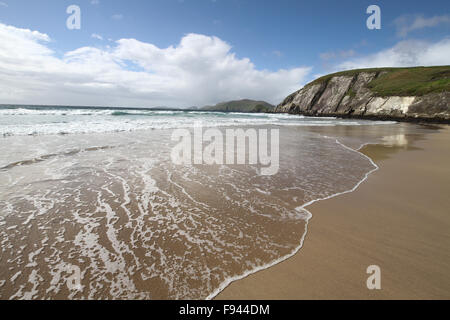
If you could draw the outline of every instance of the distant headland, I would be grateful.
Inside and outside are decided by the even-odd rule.
[[[322,77],[310,83],[303,88],[289,96],[276,108],[275,112],[282,113],[301,114],[307,116],[333,116],[347,118],[361,118],[383,120],[414,121],[450,123],[450,66],[441,66],[437,67],[389,68],[362,69],[340,72]]]

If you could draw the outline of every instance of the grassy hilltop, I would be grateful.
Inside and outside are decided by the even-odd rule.
[[[308,84],[308,86],[325,82],[336,76],[353,76],[362,72],[375,72],[381,75],[369,83],[368,86],[375,95],[383,97],[392,96],[421,96],[432,93],[436,93],[450,91],[450,66],[439,66],[437,67],[423,67],[401,68],[382,68],[362,69],[339,72],[322,77]]]

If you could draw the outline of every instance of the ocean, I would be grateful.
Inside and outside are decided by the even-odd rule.
[[[101,108],[2,106],[0,114],[0,299],[211,299],[233,281],[287,259],[301,249],[311,215],[306,206],[316,201],[352,191],[378,168],[372,160],[358,151],[361,146],[383,140],[402,141],[402,126],[393,122],[381,122],[327,118],[311,118],[293,115]],[[174,130],[183,128],[192,132],[199,123],[206,127],[223,131],[232,128],[279,131],[279,171],[269,176],[259,175],[256,164],[201,164],[179,165],[170,160],[175,143],[172,138]]]
[[[52,135],[127,132],[152,129],[171,129],[183,127],[192,127],[196,121],[204,121],[206,126],[222,126],[275,125],[281,124],[298,126],[303,125],[311,126],[315,125],[320,126],[375,124],[369,121],[353,120],[340,120],[333,118],[307,118],[300,116],[280,114],[259,114],[189,111],[151,110],[138,109],[102,108],[92,108],[46,107],[2,106],[0,110],[0,135],[7,136],[16,135]]]

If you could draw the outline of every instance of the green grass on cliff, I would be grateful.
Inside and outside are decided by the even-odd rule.
[[[329,80],[333,77],[338,76],[353,76],[363,72],[378,72],[383,74],[368,84],[369,88],[378,96],[420,96],[431,93],[450,91],[450,66],[440,66],[438,67],[425,67],[403,68],[379,68],[352,70],[340,72],[322,77],[312,82],[310,85],[322,83]]]

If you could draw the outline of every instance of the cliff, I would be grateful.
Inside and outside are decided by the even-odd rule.
[[[330,75],[317,79],[300,90],[290,95],[277,107],[275,112],[284,113],[300,114],[310,116],[331,116],[376,119],[412,120],[450,123],[450,66],[442,67],[392,68],[355,70],[342,72]]]

